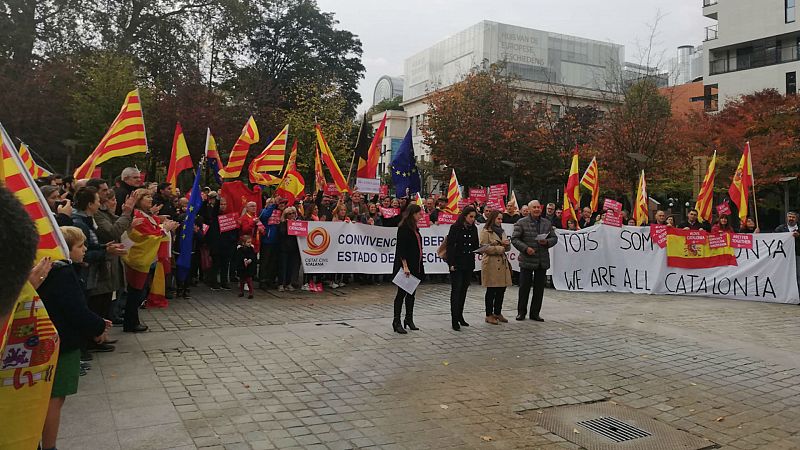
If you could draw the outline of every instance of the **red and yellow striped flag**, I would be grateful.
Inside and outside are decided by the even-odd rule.
[[[578,148],[576,147],[573,153],[568,179],[565,190],[564,195],[574,207],[580,205],[580,190],[579,173]]]
[[[447,200],[446,211],[453,214],[457,214],[461,212],[460,211],[458,204],[461,198],[458,181],[456,175],[454,168],[452,171],[447,193]]]
[[[738,209],[739,217],[742,222],[746,221],[748,210],[748,205],[750,190],[754,183],[749,141],[747,142],[742,156],[733,178],[732,183],[729,189],[729,196]]]
[[[333,154],[322,133],[320,125],[316,123],[315,128],[317,139],[324,164],[326,165],[337,188],[342,193],[350,191],[349,186],[338,165]]]
[[[591,191],[592,194],[590,206],[593,212],[597,211],[599,204],[599,173],[596,157],[592,159],[581,180],[580,184]]]
[[[315,148],[315,192],[323,191],[327,184],[322,167],[322,165],[318,148]]]
[[[119,113],[96,148],[83,164],[76,169],[73,175],[75,179],[90,178],[97,166],[113,158],[139,153],[144,153],[148,150],[143,116],[138,89],[128,93]]]
[[[239,177],[249,150],[250,146],[259,141],[259,133],[255,122],[252,115],[246,123],[229,156],[227,165],[219,170],[219,175],[223,178],[235,178]]]
[[[641,226],[645,224],[649,223],[649,215],[648,196],[646,188],[646,184],[644,171],[643,169],[639,182],[636,199],[634,207],[633,216],[637,226]]]
[[[8,190],[12,192],[22,204],[35,224],[39,235],[39,242],[36,257],[37,262],[44,257],[50,257],[54,260],[66,259],[69,254],[69,250],[53,215],[50,211],[46,201],[31,175],[26,168],[20,156],[11,144],[11,140],[2,125],[0,125],[0,149],[2,153],[2,182]]]
[[[288,137],[288,124],[281,131],[266,147],[258,156],[253,159],[249,167],[249,174],[251,183],[262,185],[270,185],[279,184],[283,178],[271,175],[265,172],[280,172],[283,168],[284,160]]]
[[[709,165],[699,192],[695,208],[698,212],[698,220],[701,222],[710,222],[712,218],[713,196],[713,189],[715,178],[715,172],[716,150]]]
[[[31,175],[35,180],[46,177],[51,175],[51,173],[38,165],[34,160],[26,144],[21,143],[19,149],[19,154],[26,168]]]
[[[186,141],[179,121],[176,125],[172,146],[170,162],[167,175],[167,182],[170,183],[173,194],[177,186],[177,180],[178,174],[184,170],[191,169],[193,165]]]

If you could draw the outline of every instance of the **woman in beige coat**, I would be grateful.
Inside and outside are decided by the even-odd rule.
[[[506,288],[512,284],[510,264],[505,255],[510,249],[510,240],[501,227],[502,223],[502,217],[499,211],[493,211],[487,218],[486,224],[480,229],[479,238],[480,246],[489,245],[482,254],[481,266],[481,274],[482,284],[486,289],[485,299],[486,313],[486,322],[492,324],[507,323],[508,321],[502,314],[502,304]]]

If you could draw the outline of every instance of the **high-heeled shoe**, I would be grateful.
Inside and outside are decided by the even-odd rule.
[[[408,328],[413,331],[417,331],[420,329],[414,324],[413,320],[406,319],[403,323],[403,328]]]
[[[461,326],[468,327],[470,326],[462,317],[458,322]]]
[[[393,325],[393,331],[400,334],[407,334],[407,332],[401,325],[401,324],[399,320],[393,322],[392,327]]]
[[[452,329],[455,331],[460,331],[461,328],[459,323],[457,321],[453,321],[452,324]]]

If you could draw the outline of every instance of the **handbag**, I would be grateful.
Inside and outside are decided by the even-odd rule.
[[[444,260],[447,260],[447,237],[446,235],[444,239],[442,242],[439,246],[436,251],[438,257]]]

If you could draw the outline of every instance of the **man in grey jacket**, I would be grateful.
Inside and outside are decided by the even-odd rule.
[[[542,215],[542,204],[537,200],[532,200],[528,205],[530,215],[516,222],[511,241],[513,246],[519,250],[520,282],[518,304],[518,313],[516,320],[525,320],[531,287],[533,287],[533,296],[530,311],[530,319],[537,321],[545,321],[539,316],[541,308],[544,290],[546,282],[546,273],[550,266],[549,248],[556,245],[557,239],[551,222]]]

